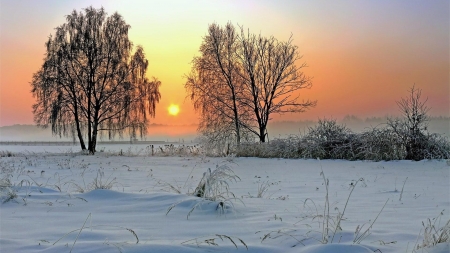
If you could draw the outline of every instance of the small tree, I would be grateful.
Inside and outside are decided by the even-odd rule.
[[[414,85],[409,92],[409,96],[398,101],[397,103],[403,115],[402,119],[395,118],[397,119],[388,118],[388,125],[400,138],[405,149],[406,153],[405,159],[412,160],[420,160],[424,158],[423,152],[426,148],[427,140],[428,117],[427,114],[429,109],[426,105],[427,99],[421,101],[421,96],[422,92],[421,89],[416,89]]]
[[[77,137],[83,150],[87,149],[84,140],[87,135],[89,153],[95,153],[98,135],[102,131],[107,131],[109,139],[117,133],[121,136],[127,128],[131,137],[135,137],[139,132],[141,138],[146,131],[149,116],[154,118],[156,105],[160,98],[159,88],[161,84],[155,77],[151,82],[145,77],[148,64],[143,48],[139,45],[133,55],[133,44],[128,38],[128,31],[130,27],[117,12],[108,17],[103,8],[99,9],[88,7],[82,12],[73,11],[67,18],[67,22],[56,28],[55,36],[50,36],[46,44],[46,52],[44,62],[40,70],[35,73],[31,83],[33,95],[37,101],[33,108],[35,122],[40,126],[45,127],[51,125],[53,134]]]

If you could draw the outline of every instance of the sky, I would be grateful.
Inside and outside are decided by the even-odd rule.
[[[149,61],[148,77],[156,76],[162,83],[160,91],[163,98],[157,106],[156,116],[150,123],[176,125],[195,124],[198,118],[184,89],[184,75],[190,72],[193,57],[198,56],[200,45],[209,25],[215,22],[224,26],[228,21],[249,29],[251,33],[273,36],[282,41],[288,40],[291,35],[303,58],[297,64],[307,63],[308,67],[303,69],[305,74],[313,78],[313,88],[300,91],[300,99],[318,100],[317,106],[304,113],[296,114],[273,115],[273,120],[316,120],[320,118],[342,118],[347,115],[354,115],[361,118],[400,114],[396,102],[407,95],[410,88],[414,85],[422,90],[423,97],[428,98],[427,105],[432,108],[429,113],[434,116],[450,116],[449,65],[449,16],[450,2],[446,0],[426,1],[341,1],[270,1],[266,0],[252,1],[176,0],[152,1],[59,1],[55,0],[29,1],[22,0],[12,1],[0,0],[0,126],[19,124],[33,124],[32,104],[36,102],[31,94],[30,82],[33,74],[42,66],[45,50],[44,44],[50,34],[54,34],[54,28],[65,23],[65,16],[75,10],[79,11],[91,5],[96,8],[104,7],[107,13],[119,12],[131,27],[129,36],[134,45],[142,45]],[[181,111],[175,116],[169,114],[168,107],[172,104],[179,105]]]

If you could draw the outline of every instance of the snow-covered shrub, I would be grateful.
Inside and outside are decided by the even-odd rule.
[[[236,156],[245,157],[280,158],[333,159],[360,160],[372,160],[376,161],[385,160],[394,160],[411,159],[408,155],[408,149],[402,137],[388,125],[385,127],[378,127],[370,129],[361,133],[355,133],[343,125],[338,125],[335,120],[319,120],[318,125],[309,129],[309,132],[302,136],[298,136],[292,135],[284,139],[276,139],[266,143],[242,143],[236,151]],[[431,159],[450,159],[450,143],[446,137],[436,134],[426,134],[421,137],[414,146],[416,149],[414,152],[414,160]]]
[[[219,137],[220,143],[215,139],[208,139],[202,142],[202,149],[205,155],[212,156],[226,156],[233,154],[238,157],[284,158],[329,159],[364,160],[395,160],[450,159],[450,143],[446,137],[436,134],[427,133],[426,118],[426,111],[411,116],[417,119],[404,120],[400,119],[389,119],[385,127],[376,127],[360,133],[354,133],[344,125],[339,125],[336,120],[320,119],[315,127],[310,127],[308,132],[301,136],[292,135],[284,139],[276,139],[263,143],[245,140],[238,145]]]
[[[237,150],[236,156],[243,157],[250,157],[273,158],[300,158],[300,156],[297,149],[298,145],[299,137],[292,135],[285,139],[275,139],[269,142],[263,143],[241,143],[240,147]]]
[[[446,137],[436,134],[429,134],[426,136],[426,140],[424,144],[424,149],[421,151],[422,157],[423,155],[422,159],[449,159],[450,157],[450,143]]]
[[[404,120],[398,119],[389,119],[387,131],[394,135],[398,143],[395,144],[401,145],[405,155],[400,159],[413,160],[417,161],[425,159],[446,159],[450,158],[450,143],[447,138],[438,134],[434,134],[428,133],[426,124],[422,121],[423,126],[419,128],[410,127],[408,123]]]
[[[336,120],[331,120],[325,119],[323,120],[319,120],[318,124],[314,127],[309,128],[309,132],[303,137],[302,153],[302,157],[308,158],[331,159],[351,159],[352,155],[351,143],[355,136],[353,134],[346,126],[337,124]]]
[[[405,158],[405,151],[398,136],[387,128],[374,128],[357,135],[359,136],[357,137],[358,145],[356,145],[355,160],[371,160],[375,161],[386,160],[399,160]]]
[[[403,118],[389,118],[387,123],[389,130],[396,134],[406,152],[404,159],[410,160],[435,159],[446,159],[450,157],[450,144],[445,138],[435,134],[428,134],[428,122],[429,118],[427,114],[429,109],[426,105],[427,99],[423,100],[421,98],[421,89],[418,89],[413,86],[409,91],[409,95],[397,102],[399,108],[403,115]]]

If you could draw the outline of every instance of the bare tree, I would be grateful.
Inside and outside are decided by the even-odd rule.
[[[187,80],[185,87],[189,93],[190,97],[194,104],[194,108],[201,113],[199,128],[200,132],[214,139],[218,136],[231,135],[235,136],[238,145],[241,141],[243,117],[246,109],[239,105],[243,91],[242,81],[240,77],[238,63],[236,60],[236,52],[239,45],[237,40],[238,38],[234,27],[229,23],[223,28],[215,24],[210,25],[208,31],[208,35],[204,37],[203,41],[200,47],[201,56],[194,58],[191,73],[186,76]]]
[[[84,138],[87,134],[88,150],[91,154],[95,153],[95,149],[99,132],[106,131],[111,139],[117,133],[121,136],[128,128],[130,136],[134,137],[139,133],[141,137],[146,133],[148,118],[155,116],[155,107],[160,99],[159,87],[161,84],[155,77],[151,82],[145,77],[148,64],[143,48],[138,46],[133,55],[133,44],[128,38],[128,31],[130,27],[117,12],[108,17],[103,8],[99,9],[88,7],[82,12],[73,11],[67,18],[67,22],[56,28],[55,36],[50,36],[46,44],[46,55],[41,69],[34,74],[31,82],[33,95],[37,101],[33,106],[35,121],[39,126],[46,127],[51,124],[53,134],[78,137],[82,150],[86,149]]]
[[[285,42],[281,42],[273,37],[267,38],[244,32],[242,26],[240,37],[236,34],[234,26],[228,23],[223,29],[216,24],[211,24],[200,48],[201,56],[194,58],[191,74],[187,76],[185,87],[188,91],[196,109],[201,112],[200,131],[214,134],[223,135],[225,129],[234,131],[238,146],[244,133],[250,132],[258,136],[260,142],[265,142],[267,135],[267,125],[273,113],[301,112],[316,105],[316,101],[299,101],[298,91],[312,86],[311,79],[303,74],[302,70],[307,64],[295,65],[301,58],[298,52],[298,47],[292,44],[292,38]]]
[[[267,125],[273,113],[294,113],[303,112],[309,108],[316,106],[316,101],[298,101],[299,98],[298,91],[312,86],[311,79],[305,75],[301,70],[307,65],[304,63],[299,66],[295,65],[301,58],[298,52],[298,47],[292,44],[292,38],[285,42],[281,42],[273,37],[266,38],[260,35],[258,36],[248,33],[246,34],[241,26],[240,46],[238,53],[238,57],[242,67],[241,74],[247,94],[242,101],[245,106],[254,113],[254,119],[257,124],[257,128],[250,130],[259,137],[260,142],[265,142],[267,134]]]
[[[419,160],[423,158],[422,152],[426,145],[427,139],[428,116],[427,115],[429,109],[426,105],[427,99],[421,100],[422,91],[414,86],[409,90],[409,96],[398,101],[397,104],[403,115],[403,119],[398,119],[388,118],[388,126],[392,128],[393,130],[401,139],[406,151],[406,155],[405,159],[412,160]]]

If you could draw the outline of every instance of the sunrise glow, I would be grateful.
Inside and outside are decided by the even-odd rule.
[[[0,126],[19,124],[34,124],[32,106],[35,102],[30,91],[30,80],[42,65],[47,37],[55,34],[55,28],[66,22],[65,17],[74,10],[80,11],[90,5],[96,8],[104,7],[109,16],[117,11],[130,26],[129,37],[135,46],[142,45],[149,62],[147,73],[147,78],[157,77],[161,82],[161,100],[156,106],[155,118],[150,119],[150,123],[175,125],[198,124],[198,116],[184,87],[185,77],[191,70],[193,57],[199,56],[199,49],[210,24],[214,22],[222,26],[228,22],[242,26],[252,33],[273,36],[279,40],[286,41],[291,37],[301,56],[298,65],[305,63],[304,74],[312,78],[312,88],[293,95],[304,99],[317,100],[318,106],[304,113],[294,114],[271,115],[273,121],[316,120],[323,117],[341,119],[347,115],[355,115],[361,118],[398,114],[397,102],[413,84],[422,89],[431,109],[430,115],[449,116],[449,59],[448,34],[449,14],[448,1],[336,1],[331,3],[322,1],[179,1],[175,0],[159,1],[108,1],[104,0],[80,1],[68,1],[46,0],[45,2],[17,0],[2,2],[0,10],[1,37],[0,52]]]
[[[168,113],[173,116],[177,116],[179,113],[180,109],[178,105],[172,104],[168,107]]]

